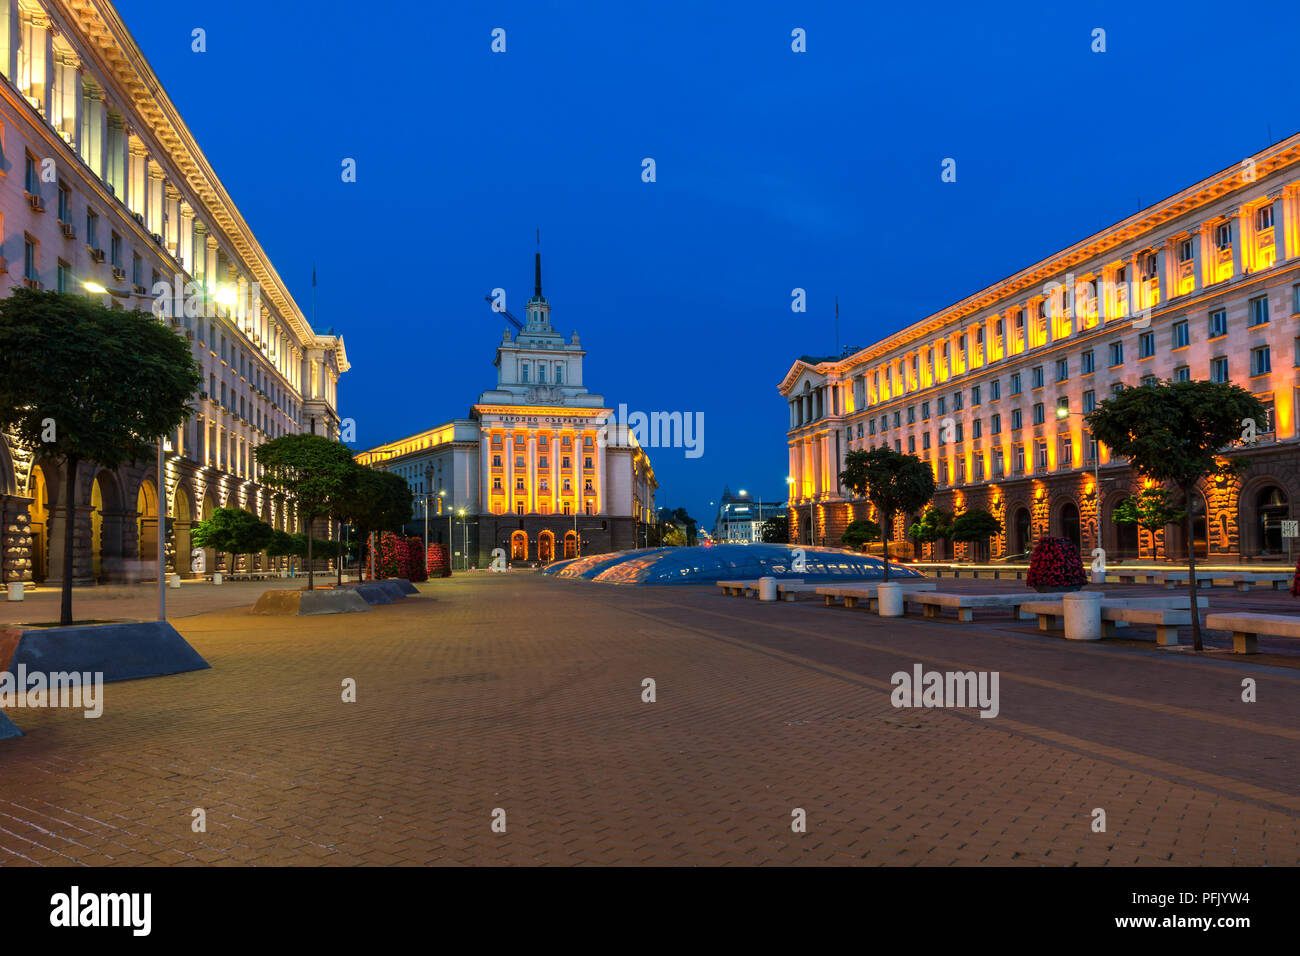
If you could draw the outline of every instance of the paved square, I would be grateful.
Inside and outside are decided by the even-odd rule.
[[[1079,646],[1006,619],[885,621],[865,612],[724,598],[704,589],[620,588],[513,573],[472,575],[421,585],[422,595],[370,613],[304,620],[250,617],[245,609],[211,610],[173,622],[212,666],[210,671],[106,686],[104,717],[86,721],[79,712],[7,710],[28,736],[0,744],[0,864],[921,864],[1295,864],[1300,861],[1300,672],[1259,661],[1195,658],[1132,642]],[[981,720],[974,710],[895,709],[889,677],[917,663],[928,669],[1000,671],[1000,715]],[[1244,677],[1258,680],[1258,703],[1241,702]],[[356,680],[357,703],[340,700],[344,678]],[[795,808],[807,811],[807,833],[791,832]],[[193,809],[206,812],[207,833],[191,832]],[[1095,807],[1106,811],[1106,833],[1091,832]],[[642,702],[642,680],[656,681],[656,703]],[[506,833],[491,829],[496,808],[505,810]]]

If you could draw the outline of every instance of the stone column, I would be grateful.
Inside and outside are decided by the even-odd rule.
[[[1290,225],[1288,203],[1288,192],[1285,186],[1273,202],[1273,219],[1275,258],[1275,264],[1280,264],[1287,259],[1287,235]]]
[[[528,433],[527,444],[526,474],[527,476],[526,513],[533,513],[537,512],[536,489],[537,482],[536,467],[536,433],[530,429]]]
[[[597,450],[597,477],[596,488],[597,492],[596,503],[596,514],[604,514],[607,510],[606,476],[607,472],[606,461],[606,444],[601,444]]]
[[[507,432],[505,444],[506,460],[505,476],[506,480],[506,503],[508,512],[514,515],[515,509],[514,495],[515,491],[514,468],[514,434],[511,430]]]

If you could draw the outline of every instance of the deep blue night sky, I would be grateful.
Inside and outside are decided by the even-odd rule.
[[[796,357],[835,351],[834,296],[840,296],[842,345],[866,345],[1269,145],[1300,128],[1293,49],[1300,17],[1297,4],[1026,2],[988,4],[712,3],[502,3],[462,5],[394,0],[375,7],[325,0],[310,4],[241,0],[179,4],[118,0],[117,7],[222,180],[303,309],[310,315],[312,262],[317,263],[316,326],[343,332],[353,369],[341,380],[341,415],[357,419],[359,449],[459,416],[496,380],[492,362],[505,323],[482,300],[492,287],[505,287],[516,316],[531,293],[534,228],[541,226],[546,289],[557,329],[582,335],[587,385],[614,407],[705,413],[704,456],[686,460],[682,449],[651,449],[663,505],[684,505],[708,527],[723,483],[776,497],[785,493],[787,408],[775,388]],[[792,288],[808,290],[808,314],[790,313]],[[957,159],[957,183],[940,182],[943,158]],[[191,53],[192,28],[207,30],[207,53]],[[507,53],[489,51],[494,27],[507,30]],[[341,182],[343,158],[357,159],[358,182]],[[641,182],[642,158],[656,159],[658,182]],[[806,30],[808,53],[790,51],[793,28]],[[1107,30],[1105,54],[1090,52],[1095,27]]]

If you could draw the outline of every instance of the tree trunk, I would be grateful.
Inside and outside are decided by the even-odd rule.
[[[1193,633],[1193,649],[1198,652],[1203,650],[1200,614],[1198,602],[1195,555],[1194,522],[1192,511],[1192,486],[1186,486],[1184,490],[1185,524],[1188,554],[1190,608]]]
[[[882,526],[882,539],[883,561],[884,565],[883,574],[883,583],[888,583],[889,579],[889,553],[890,531],[892,527],[892,513]]]
[[[309,584],[308,585],[308,590],[314,589],[314,571],[312,555],[312,535],[310,529],[310,522],[308,522],[308,529],[306,537],[307,541],[307,559]]]
[[[337,583],[340,587],[342,583],[343,549],[343,540],[340,526],[336,532],[338,535],[337,542],[338,546],[337,553]]]
[[[64,533],[63,578],[61,590],[60,625],[69,627],[72,623],[72,589],[75,510],[75,490],[78,459],[70,455],[66,461],[66,472],[64,499],[65,525]]]

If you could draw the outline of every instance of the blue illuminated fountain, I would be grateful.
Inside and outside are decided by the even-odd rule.
[[[748,580],[766,576],[809,583],[834,583],[852,581],[879,581],[883,576],[884,561],[880,558],[840,549],[776,544],[725,544],[710,546],[656,548],[594,555],[552,563],[542,573],[564,578],[580,578],[606,583],[638,585],[709,585],[721,580]],[[925,577],[919,572],[891,562],[889,578],[902,580]],[[801,556],[802,569],[794,570]]]

